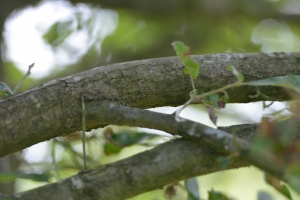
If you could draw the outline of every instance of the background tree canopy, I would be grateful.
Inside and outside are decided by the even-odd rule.
[[[50,19],[37,18],[35,29],[38,29],[47,46],[52,49],[54,56],[52,75],[47,76],[46,80],[51,80],[56,77],[61,77],[98,66],[113,63],[143,59],[169,56],[173,56],[174,52],[170,45],[175,40],[182,40],[191,47],[193,54],[207,54],[225,52],[266,52],[283,51],[288,52],[299,51],[299,31],[297,7],[297,2],[283,1],[256,1],[242,2],[233,0],[224,2],[217,0],[212,1],[198,0],[178,1],[154,1],[150,3],[146,1],[126,1],[126,3],[119,1],[109,2],[88,1],[85,5],[78,1],[40,1],[22,1],[19,6],[30,5],[26,10],[42,7],[46,4],[53,7],[57,7],[57,13],[53,12],[53,16],[58,13],[60,7],[71,9],[68,13],[49,24]],[[10,47],[6,44],[4,50],[7,49],[3,55],[5,59],[1,80],[11,85],[19,80],[15,73],[13,62],[8,56]],[[6,16],[10,17],[7,24],[19,15],[20,11],[11,12],[17,7],[6,2],[1,13],[8,15],[2,17],[2,21],[6,20]],[[71,43],[72,39],[82,36],[88,38],[79,46]],[[19,28],[26,33],[28,28],[24,26]],[[4,35],[4,39],[13,38],[8,35]],[[31,56],[33,61],[34,56],[32,52]],[[28,84],[23,87],[28,89]]]
[[[157,58],[176,55],[170,43],[178,40],[183,41],[191,47],[192,54],[234,53],[255,52],[298,52],[300,48],[300,17],[300,2],[291,0],[271,1],[258,0],[248,1],[231,0],[227,1],[217,0],[168,0],[164,1],[156,0],[151,1],[143,0],[137,1],[131,0],[101,1],[95,0],[81,1],[75,0],[65,1],[12,0],[0,2],[0,32],[4,33],[1,42],[1,49],[0,80],[13,88],[25,73],[20,68],[35,62],[37,70],[46,71],[42,66],[46,65],[51,67],[49,74],[38,78],[34,76],[29,77],[22,86],[21,91],[53,79],[58,78],[108,64],[152,58]],[[59,138],[47,143],[49,151],[43,162],[33,164],[20,153],[1,159],[0,171],[5,173],[5,178],[0,189],[0,193],[9,193],[16,192],[14,182],[6,180],[14,180],[20,178],[38,181],[44,184],[48,180],[52,181],[56,178],[64,178],[76,173],[82,168],[80,145],[80,135],[75,134],[65,139]],[[119,156],[109,156],[105,154],[117,153],[119,149],[111,149],[100,136],[100,132],[88,134],[89,150],[89,167],[95,167],[104,163],[112,162],[145,148],[139,147],[128,150],[122,150]],[[12,32],[9,25],[20,18],[24,18],[30,13],[36,13],[34,26],[20,26],[17,32]],[[53,9],[52,18],[43,18],[39,9]],[[45,51],[37,52],[34,41],[29,40],[39,40],[45,46]],[[52,57],[45,63],[37,60],[41,55],[51,52]],[[17,58],[12,52],[19,48],[24,50],[24,55]],[[19,34],[28,39],[27,43],[16,42]],[[129,131],[114,127],[115,132]],[[166,139],[161,139],[154,138],[154,144]],[[53,163],[51,156],[56,157],[57,163]],[[35,38],[30,37],[33,32],[38,33]],[[60,17],[54,17],[62,12],[66,13]],[[31,63],[23,63],[29,59]],[[25,188],[17,187],[17,191]],[[211,187],[215,184],[212,180]],[[58,175],[53,171],[59,171]],[[38,174],[37,178],[33,174]],[[98,154],[94,152],[102,152]]]

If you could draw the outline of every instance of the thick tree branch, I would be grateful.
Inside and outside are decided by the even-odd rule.
[[[184,139],[176,139],[158,146],[150,150],[138,154],[123,160],[110,164],[105,165],[94,169],[85,171],[69,178],[61,181],[18,194],[0,196],[0,199],[13,200],[20,199],[24,200],[53,199],[70,199],[79,200],[83,199],[112,200],[123,200],[148,191],[158,189],[162,189],[165,185],[189,178],[222,170],[216,158],[223,155],[213,151],[208,148],[194,142]],[[236,159],[230,163],[228,169],[249,166],[246,162]]]
[[[248,142],[235,137],[223,131],[210,128],[201,124],[190,121],[177,122],[174,116],[156,113],[149,111],[119,105],[115,103],[143,108],[167,105],[179,105],[187,99],[190,88],[188,77],[183,74],[181,62],[175,57],[167,58],[130,62],[98,68],[51,82],[15,96],[0,102],[1,117],[0,122],[0,155],[3,156],[40,142],[65,134],[80,130],[81,122],[81,95],[85,95],[87,112],[86,128],[90,129],[112,124],[136,126],[159,129],[173,134],[180,135],[201,143],[204,148],[210,147],[220,154],[225,154],[240,151],[243,157],[257,166],[279,177],[284,176],[280,167],[270,165],[266,160],[273,159],[263,151],[260,156],[263,160],[254,155],[248,153]],[[235,77],[224,69],[231,63],[236,66],[238,70],[245,74],[246,81],[255,80],[275,76],[291,74],[300,74],[297,64],[300,57],[299,54],[236,54],[232,55],[220,54],[218,55],[207,55],[194,57],[201,65],[201,76],[195,82],[199,91],[203,92],[218,88],[235,81]],[[248,96],[254,93],[254,89],[249,87],[230,89],[231,102],[248,102],[262,99],[252,99]],[[269,96],[289,100],[288,94],[282,89],[275,87],[260,90]],[[82,190],[81,180],[89,181],[83,177],[78,178],[66,180],[66,186],[77,189],[84,193],[96,185],[90,184],[87,189]],[[44,187],[52,187],[57,189],[58,185],[54,184]],[[258,68],[252,69],[259,64],[263,64]],[[126,171],[130,176],[132,171]],[[98,193],[93,191],[92,196]],[[79,181],[80,187],[76,185]],[[89,171],[98,173],[93,170]]]
[[[97,68],[67,77],[63,79],[54,80],[50,82],[9,98],[0,102],[0,157],[40,142],[79,130],[80,118],[78,111],[81,107],[80,100],[83,94],[86,100],[111,101],[124,105],[143,108],[171,105],[176,106],[185,102],[188,98],[188,94],[191,89],[188,76],[183,73],[183,67],[180,60],[176,57],[168,57],[166,58],[154,59],[115,64]],[[280,53],[266,54],[255,53],[251,54],[221,54],[192,56],[201,66],[201,74],[195,81],[196,86],[200,93],[215,89],[236,81],[235,77],[225,69],[228,64],[235,65],[238,70],[244,74],[246,81],[255,80],[275,76],[291,74],[300,74],[299,60],[300,53]],[[248,102],[262,100],[249,98],[249,94],[255,94],[255,89],[250,87],[242,87],[229,90],[230,102]],[[287,100],[289,95],[281,88],[275,87],[265,87],[260,90],[269,96]],[[87,120],[87,129],[103,126],[103,122],[90,123]]]
[[[133,126],[137,126],[165,131],[174,135],[179,135],[211,148],[215,151],[226,155],[239,152],[241,156],[252,164],[279,178],[284,178],[284,166],[274,165],[275,161],[275,157],[269,153],[259,149],[256,149],[254,154],[250,147],[249,142],[238,137],[232,135],[224,131],[212,128],[205,125],[188,120],[183,120],[177,121],[174,115],[163,114],[137,108],[135,108],[119,105],[105,101],[99,102],[95,101],[85,102],[86,112],[88,116],[85,126],[93,127],[95,123],[98,127],[100,122],[102,125],[109,124],[113,124]],[[12,146],[28,145],[24,141],[20,143],[16,140],[12,140],[11,143],[5,143],[7,150]],[[81,109],[73,110],[74,114],[80,116]],[[27,140],[27,142],[35,143],[37,139],[33,137],[31,140]],[[79,128],[81,124],[79,116],[78,122]],[[249,133],[249,135],[253,135],[253,133]],[[42,138],[43,134],[39,137]]]
[[[87,104],[87,112],[90,118],[90,122],[95,121],[100,121],[105,122],[108,124],[117,124],[122,125],[137,126],[165,131],[171,134],[183,136],[184,138],[188,138],[203,145],[211,148],[217,152],[227,155],[239,152],[243,158],[259,168],[279,178],[284,179],[284,166],[274,165],[276,160],[273,155],[260,149],[253,147],[255,146],[250,147],[250,143],[247,141],[224,131],[212,128],[205,125],[188,120],[180,120],[180,122],[176,120],[175,115],[170,115],[143,110],[114,104],[115,103],[99,102],[92,102]],[[297,118],[294,124],[297,125]],[[285,123],[291,122],[289,120]]]
[[[64,199],[72,197],[74,199],[103,199],[107,200],[111,199],[115,200],[124,199],[152,190],[162,188],[167,184],[175,182],[189,178],[222,170],[216,158],[224,155],[214,151],[207,147],[198,143],[183,138],[181,139],[176,139],[158,146],[150,150],[138,154],[126,159],[83,172],[64,180],[28,191],[22,193],[10,195],[0,195],[0,199],[28,199],[32,200],[39,199]],[[242,125],[220,128],[227,131],[234,130],[239,137],[250,140],[254,137],[257,125]],[[248,166],[249,164],[236,157],[230,164],[227,169]],[[296,123],[292,121],[289,123]]]

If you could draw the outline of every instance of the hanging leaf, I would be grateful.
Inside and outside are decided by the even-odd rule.
[[[194,177],[195,178],[191,178],[184,181],[184,183],[188,193],[188,200],[200,200],[199,189],[199,187],[197,179]]]
[[[217,123],[216,125],[218,117],[217,116],[214,109],[210,106],[206,106],[207,112],[208,110],[209,117],[212,123],[217,126]]]
[[[220,109],[221,108],[225,108],[226,104],[226,102],[221,99],[221,100],[218,101],[218,108]]]
[[[208,191],[209,197],[208,199],[211,200],[230,200],[228,197],[220,192],[212,190],[210,191]]]
[[[0,182],[2,182],[14,180],[17,178],[28,179],[38,182],[48,182],[48,181],[51,176],[49,173],[45,173],[41,174],[30,173],[26,174],[21,172],[8,172],[6,173],[0,173]]]
[[[265,177],[265,181],[270,185],[273,187],[279,192],[290,200],[292,200],[292,198],[289,190],[286,185],[281,183],[281,182],[278,178],[270,176],[271,175],[266,175]]]
[[[300,193],[300,170],[299,163],[293,163],[289,165],[286,170],[286,175],[288,182],[289,186],[293,188],[299,195]]]

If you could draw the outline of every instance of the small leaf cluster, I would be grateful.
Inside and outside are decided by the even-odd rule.
[[[225,86],[219,89],[202,94],[198,94],[197,89],[194,84],[193,79],[197,78],[200,72],[200,68],[197,62],[193,61],[189,54],[191,49],[182,42],[177,41],[172,43],[175,51],[184,65],[184,73],[190,76],[193,89],[190,93],[190,99],[184,106],[184,107],[191,103],[203,104],[207,110],[210,119],[216,126],[217,118],[215,109],[225,108],[226,103],[230,100],[226,90],[235,87],[246,86],[253,86],[257,87],[261,86],[278,86],[290,89],[300,93],[300,76],[296,75],[289,75],[248,82],[244,82],[244,76],[232,65],[227,66],[227,70],[231,72],[237,79],[237,82]],[[252,144],[257,148],[260,148],[266,150],[276,156],[276,161],[275,165],[278,165],[285,169],[285,177],[291,187],[300,194],[300,163],[299,159],[300,155],[300,143],[295,141],[287,142],[284,138],[281,133],[285,133],[294,129],[297,125],[295,124],[291,125],[287,124],[283,127],[276,127],[276,123],[271,121],[268,119],[263,119],[260,127],[258,136]],[[289,190],[280,180],[270,176],[267,177],[266,182],[274,187],[279,192],[287,198],[292,199]],[[290,103],[289,111],[290,111],[300,120],[300,104],[299,101]],[[220,165],[226,169],[232,158],[239,154],[238,153],[219,158]],[[209,191],[209,199],[229,199],[221,193],[213,191]],[[266,96],[257,89],[257,94],[253,96],[249,96],[249,98],[256,98],[260,96],[264,97],[267,100],[275,101],[279,100]],[[199,199],[199,197],[193,198],[193,190],[189,195],[189,199]],[[264,199],[266,195],[261,193],[259,195],[259,199]],[[221,97],[217,94],[223,93],[225,94]]]

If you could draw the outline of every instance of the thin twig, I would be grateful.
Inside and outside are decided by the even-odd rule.
[[[86,126],[85,128],[86,118],[86,113],[84,101],[84,96],[82,96],[82,138],[83,152],[84,168],[84,170],[87,170],[86,157],[85,141],[86,142],[85,132]]]
[[[193,101],[193,97],[191,97],[185,104],[175,111],[175,118],[177,122],[180,122],[185,120],[186,119],[182,118],[179,116],[182,111],[183,110]]]
[[[267,100],[272,101],[284,101],[282,99],[274,98],[268,96],[260,92],[259,88],[257,86],[256,88],[256,94],[252,95],[249,95],[249,98],[257,98],[261,96]]]
[[[204,93],[200,95],[194,95],[195,93],[193,89],[191,96],[190,94],[190,99],[181,107],[175,111],[175,117],[176,121],[182,121],[184,120],[180,118],[179,115],[182,111],[184,109],[190,104],[193,103],[200,103],[205,96],[206,98],[206,96],[220,92],[223,92],[228,89],[231,88],[240,86],[241,84],[240,82],[237,82],[230,84],[218,89],[205,93]]]
[[[205,93],[204,93],[200,95],[198,95],[194,97],[194,101],[190,103],[198,103],[202,101],[202,99],[206,97],[207,96],[221,92],[223,92],[228,89],[231,88],[238,87],[242,85],[242,83],[238,82],[234,82],[236,83],[229,84],[225,86],[215,90]]]
[[[175,117],[176,121],[183,121],[185,120],[178,115],[182,112],[183,108],[184,109],[193,101],[195,96],[196,96],[197,92],[195,86],[194,81],[191,75],[189,76],[190,78],[190,82],[191,84],[193,89],[191,93],[190,94],[190,99],[181,107],[175,111]]]
[[[14,95],[16,92],[27,77],[31,74],[31,70],[34,66],[34,64],[33,62],[30,66],[29,64],[28,71],[27,72],[21,80],[14,89],[13,92]]]

